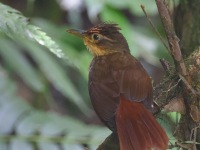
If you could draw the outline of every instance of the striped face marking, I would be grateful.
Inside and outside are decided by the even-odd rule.
[[[105,24],[100,24],[86,31],[85,32],[84,34],[86,35],[83,40],[84,40],[84,43],[88,49],[93,55],[98,56],[105,55],[113,52],[113,50],[109,50],[104,47],[103,47],[102,43],[106,41],[112,42],[116,42],[116,41],[105,35],[109,35],[110,30],[111,31],[114,32],[120,30],[120,28],[115,24],[108,24],[110,25],[103,23]]]

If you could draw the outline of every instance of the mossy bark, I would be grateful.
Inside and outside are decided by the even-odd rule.
[[[183,56],[186,58],[200,45],[200,1],[198,0],[180,0],[180,4],[179,5],[175,10],[174,21],[174,25],[176,33],[180,40],[180,45]]]

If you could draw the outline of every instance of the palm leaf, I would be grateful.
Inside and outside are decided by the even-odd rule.
[[[84,150],[83,144],[93,145],[97,145],[102,142],[105,138],[111,132],[106,129],[98,126],[92,125],[86,125],[80,121],[68,116],[64,117],[56,113],[53,113],[41,111],[35,109],[29,105],[20,97],[16,95],[16,85],[13,81],[9,79],[6,73],[0,68],[0,78],[2,79],[0,82],[0,145],[2,149],[19,150],[28,150],[37,149],[41,150],[46,149],[51,150],[60,149],[61,146],[65,150]]]

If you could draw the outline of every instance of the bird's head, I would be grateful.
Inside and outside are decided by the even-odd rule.
[[[118,31],[122,29],[120,28],[119,28],[117,24],[112,24],[104,23],[100,24],[99,24],[87,30],[82,30],[70,29],[66,31],[68,32],[79,37],[83,39],[84,43],[89,50],[94,56],[98,56],[107,55],[115,52],[122,51],[129,51],[129,48],[126,40],[122,34]]]

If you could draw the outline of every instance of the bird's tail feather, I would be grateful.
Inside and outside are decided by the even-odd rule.
[[[116,113],[116,120],[117,130],[119,138],[120,144],[120,149],[123,150],[166,150],[167,148],[168,142],[168,138],[165,132],[162,127],[161,127],[153,116],[145,107],[142,103],[135,102],[127,100],[123,97],[122,97]]]

